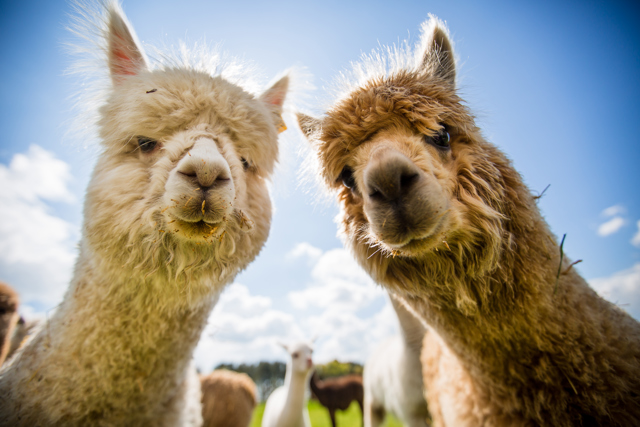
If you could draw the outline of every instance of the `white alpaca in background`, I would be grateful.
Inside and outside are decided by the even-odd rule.
[[[423,391],[422,366],[420,360],[423,339],[427,330],[423,323],[412,313],[408,310],[405,304],[391,293],[389,293],[390,299],[398,317],[400,328],[400,335],[394,336],[383,342],[373,353],[365,364],[363,376],[364,396],[364,427],[376,427],[382,424],[387,413],[391,413],[395,416],[407,427],[426,427],[429,415]]]
[[[271,394],[266,403],[262,421],[262,427],[311,427],[307,406],[309,381],[313,369],[312,354],[313,350],[310,344],[306,342],[298,342],[284,347],[291,357],[287,363],[285,380],[284,385],[279,387]]]
[[[101,139],[100,151],[85,199],[83,229],[74,274],[64,299],[46,325],[32,338],[0,372],[0,426],[60,425],[71,426],[176,426],[201,425],[200,384],[191,363],[192,354],[220,292],[260,251],[270,230],[271,206],[266,181],[272,173],[278,152],[277,138],[288,81],[286,76],[257,98],[221,76],[202,69],[207,62],[193,57],[196,66],[189,66],[188,58],[151,68],[116,1],[105,4],[101,19],[103,42],[113,85],[100,111],[99,132]]]

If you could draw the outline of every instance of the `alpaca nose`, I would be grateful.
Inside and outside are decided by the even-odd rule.
[[[421,178],[420,169],[409,159],[401,153],[394,150],[378,150],[373,153],[369,163],[364,172],[364,183],[367,194],[372,201],[380,203],[392,203],[396,204],[403,196],[407,195]]]
[[[224,185],[230,183],[231,175],[229,165],[218,149],[216,144],[212,139],[206,138],[199,138],[190,151],[183,158],[178,165],[177,172],[186,177],[193,180],[204,190],[217,186]]]

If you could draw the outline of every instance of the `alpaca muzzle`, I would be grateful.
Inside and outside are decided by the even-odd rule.
[[[441,186],[435,177],[419,168],[413,161],[397,150],[385,146],[373,151],[363,174],[364,211],[369,221],[371,231],[378,239],[394,249],[399,249],[414,240],[419,240],[428,237],[438,230],[448,203]]]
[[[165,185],[164,201],[168,205],[166,209],[167,222],[175,226],[173,231],[191,238],[209,238],[222,234],[226,223],[230,218],[234,210],[233,201],[236,194],[232,174],[228,163],[220,151],[215,141],[211,138],[201,137],[183,157],[171,173]]]

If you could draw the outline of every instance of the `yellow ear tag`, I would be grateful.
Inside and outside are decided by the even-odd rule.
[[[278,133],[281,133],[288,129],[282,117],[280,117],[280,122],[278,126]]]

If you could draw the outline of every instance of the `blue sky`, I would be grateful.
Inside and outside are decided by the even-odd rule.
[[[405,40],[417,41],[420,24],[431,12],[448,23],[459,59],[459,87],[487,137],[508,154],[532,191],[539,192],[551,184],[539,204],[553,231],[560,237],[566,233],[565,251],[573,260],[582,259],[577,269],[601,292],[640,319],[640,167],[640,138],[635,127],[640,121],[640,14],[634,2],[549,2],[395,1],[309,2],[289,1],[251,2],[124,0],[123,8],[143,45],[176,44],[180,41],[221,43],[224,51],[256,64],[265,82],[291,66],[307,67],[317,88],[309,93],[308,108],[317,115],[328,102],[327,91],[336,75],[373,48]],[[63,46],[74,39],[65,28],[71,8],[65,0],[0,2],[1,109],[0,180],[0,278],[11,283],[23,294],[23,311],[34,316],[55,306],[69,277],[82,216],[82,199],[98,148],[68,131],[73,117],[73,94],[79,90],[78,78],[64,73],[74,61]],[[333,219],[338,211],[334,203],[318,198],[313,186],[297,186],[300,157],[294,154],[304,143],[289,122],[283,160],[273,184],[276,209],[270,238],[258,259],[239,277],[216,309],[196,358],[206,367],[216,362],[284,358],[274,340],[318,334],[318,358],[364,359],[374,344],[395,329],[393,316],[380,289],[376,288],[342,249]]]

